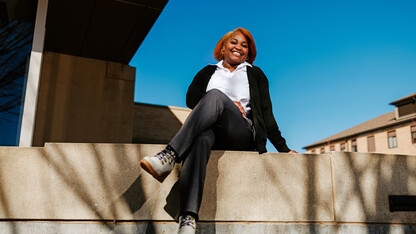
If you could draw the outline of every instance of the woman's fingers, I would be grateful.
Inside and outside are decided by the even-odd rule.
[[[234,103],[239,109],[242,114],[243,118],[245,118],[245,112],[243,107],[240,102],[236,101],[233,101]]]

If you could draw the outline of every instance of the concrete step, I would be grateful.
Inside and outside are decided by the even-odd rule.
[[[306,234],[311,233],[334,234],[340,233],[341,234],[347,233],[356,234],[370,234],[374,233],[381,234],[387,233],[394,234],[411,234],[416,233],[416,225],[364,224],[349,223],[345,224],[323,223],[288,223],[252,222],[208,222],[202,221],[197,224],[196,233],[205,234],[213,234],[217,233],[230,234],[273,234],[277,233],[290,234]],[[0,233],[19,233],[42,234],[48,233],[71,234],[89,234],[93,233],[108,234],[166,234],[177,233],[178,229],[178,224],[173,222],[138,222],[118,223],[110,222],[106,223],[102,222],[63,222],[51,221],[12,222],[0,222]]]
[[[415,230],[416,212],[389,212],[388,195],[416,195],[416,156],[337,152],[322,154],[287,154],[269,153],[260,155],[254,152],[224,151],[213,151],[208,165],[205,189],[200,215],[201,221],[198,229],[200,233],[249,233],[256,229],[261,233],[290,232],[293,228],[305,234],[315,230],[319,233],[348,233],[342,230],[366,231],[371,230],[401,230],[397,233],[409,233],[405,230]],[[163,145],[47,143],[44,147],[34,148],[0,147],[0,220],[0,230],[27,230],[31,228],[43,230],[47,233],[68,233],[72,230],[91,230],[96,233],[140,233],[144,232],[167,233],[177,229],[175,220],[178,203],[178,175],[181,168],[178,164],[162,185],[141,169],[137,164],[142,157],[154,154],[163,149]]]

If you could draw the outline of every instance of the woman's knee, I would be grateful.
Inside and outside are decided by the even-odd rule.
[[[228,98],[223,92],[217,89],[213,89],[206,92],[205,96],[210,98],[214,98],[218,100],[223,100],[227,98]]]
[[[207,91],[205,95],[216,95],[214,96],[221,95],[225,95],[223,92],[217,89],[212,89],[208,91],[208,93]]]
[[[229,98],[221,91],[217,89],[213,89],[209,91],[204,95],[205,102],[209,102],[220,103],[225,103]]]

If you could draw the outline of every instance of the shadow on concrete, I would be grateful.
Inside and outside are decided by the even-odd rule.
[[[207,172],[205,184],[204,189],[204,196],[209,196],[212,201],[216,201],[209,207],[208,217],[208,221],[212,222],[212,226],[210,229],[210,233],[217,233],[216,230],[216,226],[214,222],[216,222],[217,205],[218,197],[217,187],[219,175],[219,163],[225,152],[226,151],[214,151],[216,152],[212,153],[208,163],[212,166],[210,167],[211,171]],[[197,225],[197,230],[201,228],[199,224],[199,228]]]
[[[373,222],[377,222],[380,214],[387,213],[384,218],[393,223],[393,215],[397,217],[412,213],[406,212],[397,212],[394,214],[388,211],[388,195],[407,195],[412,192],[407,185],[410,180],[416,180],[416,167],[406,161],[410,156],[398,155],[393,156],[391,155],[372,153],[370,158],[361,158],[362,156],[356,153],[342,153],[344,160],[344,166],[346,166],[347,174],[354,182],[351,186],[353,192],[350,197],[346,197],[337,200],[338,207],[337,211],[339,215],[349,212],[350,205],[358,200],[359,207],[355,207],[364,220],[369,223]],[[384,225],[382,230],[384,234],[392,232],[392,225]],[[377,226],[371,225],[366,225],[367,229],[367,233],[373,233]],[[335,190],[342,190],[342,185],[339,180],[336,186],[340,186]],[[375,188],[372,192],[367,187]]]
[[[140,175],[132,184],[122,195],[122,196],[126,201],[132,213],[133,213],[139,210],[143,205],[146,201],[146,197],[143,191],[142,185],[141,184],[141,180]]]
[[[395,217],[401,217],[396,220],[412,219],[416,214],[401,212],[394,214],[389,212],[387,195],[394,194],[406,195],[416,191],[409,186],[409,182],[416,181],[416,168],[412,162],[407,162],[406,159],[411,160],[409,156],[379,154],[364,154],[345,152],[330,153],[331,178],[333,207],[319,207],[322,213],[322,208],[329,212],[334,214],[332,229],[334,233],[341,233],[349,228],[344,223],[361,221],[365,233],[389,233],[398,229],[393,225],[388,225],[395,222]],[[276,165],[272,165],[264,161],[264,170],[270,171],[269,175],[277,188],[282,187],[276,195],[283,199],[294,212],[299,211],[302,206],[306,206],[306,220],[298,220],[309,224],[308,233],[320,233],[325,226],[319,222],[320,216],[319,208],[313,206],[319,203],[320,191],[319,184],[322,179],[319,171],[322,161],[314,160],[307,160],[305,166],[293,167],[283,169]],[[288,186],[306,186],[305,203],[293,202],[293,194],[288,193],[286,189],[288,181],[283,181],[279,174],[285,173],[285,169],[299,171],[299,175],[306,173],[306,184],[292,184]],[[403,230],[413,230],[414,226],[404,224]],[[302,157],[319,157],[324,156],[318,154],[302,155]],[[405,222],[410,224],[415,221]],[[356,215],[349,221],[352,215]]]
[[[266,172],[268,172],[268,177],[270,177],[272,182],[275,182],[270,185],[276,187],[278,192],[275,196],[280,198],[285,201],[285,202],[294,212],[298,209],[295,208],[299,205],[298,201],[297,201],[293,199],[293,194],[288,193],[288,189],[284,189],[284,188],[288,186],[288,181],[283,180],[283,179],[280,174],[285,174],[286,169],[287,170],[292,171],[300,170],[299,169],[296,165],[290,165],[293,167],[289,168],[281,168],[281,165],[276,165],[272,163],[271,163],[267,160],[262,160],[263,164],[263,167]],[[273,153],[273,155],[260,155],[260,157],[278,157],[281,155],[277,153]],[[299,184],[290,184],[290,186],[302,186]],[[280,221],[280,217],[276,217],[277,220]],[[279,188],[283,188],[283,189],[279,189]]]
[[[219,171],[218,167],[220,158],[224,155],[225,151],[212,151],[211,155],[209,159],[206,174],[206,178],[204,188],[204,192],[202,202],[204,202],[204,197],[209,197],[211,201],[217,201],[217,182],[219,175]],[[180,187],[179,182],[179,175],[176,182],[171,189],[166,199],[166,204],[163,209],[176,221],[178,222],[179,216]],[[203,217],[204,221],[215,222],[216,213],[217,209],[217,202],[212,202],[209,207],[201,207],[206,217]],[[210,233],[216,233],[215,225],[209,228]],[[199,225],[197,225],[197,230],[199,230]]]
[[[179,203],[180,193],[179,178],[177,178],[177,180],[170,191],[167,197],[166,198],[166,205],[164,206],[164,210],[177,222],[178,222],[179,216]]]
[[[9,201],[8,195],[4,189],[3,190],[3,186],[1,186],[0,189],[0,212],[6,217],[13,217],[13,215],[10,210],[9,204],[8,200]],[[17,231],[16,224],[13,222],[9,222],[9,225],[6,225],[10,228],[7,231],[9,233],[15,234],[19,233]],[[2,170],[0,170],[0,180],[1,182],[4,178],[4,176],[2,174]],[[4,231],[6,232],[6,230],[2,230]]]
[[[77,170],[80,168],[75,168],[69,158],[60,147],[53,147],[43,155],[44,160],[47,161],[48,165],[52,168],[67,185],[73,187],[75,195],[97,216],[99,220],[107,220],[104,216],[94,205],[97,201],[94,200],[94,196],[88,184],[84,184],[85,179]],[[107,194],[111,194],[111,185],[107,179],[108,178],[104,173],[105,168],[102,155],[97,151],[96,146],[92,144],[88,144],[88,148],[93,157],[88,158],[89,160],[93,160],[97,166],[93,169],[96,169],[90,173],[97,173],[100,180],[95,182],[100,183],[100,188],[104,189]],[[115,208],[113,204],[110,208],[111,215],[116,218]],[[108,229],[112,230],[114,226],[104,222]],[[120,167],[120,163],[116,159],[114,166],[116,167]],[[125,154],[123,147],[118,154],[121,155]],[[55,216],[59,214],[51,214]]]
[[[133,146],[136,151],[134,154],[135,158],[125,156],[132,153],[132,147],[130,144],[130,153],[125,150],[126,145],[119,145],[93,144],[78,144],[82,149],[79,151],[86,153],[87,167],[83,168],[82,164],[79,164],[80,157],[74,157],[69,148],[65,148],[67,144],[58,144],[45,150],[41,157],[45,160],[47,164],[58,176],[58,180],[64,182],[68,187],[72,188],[71,192],[88,208],[88,212],[93,212],[97,220],[102,221],[108,230],[113,231],[116,226],[115,224],[118,220],[123,221],[125,214],[120,220],[120,202],[126,202],[131,212],[131,219],[134,213],[140,209],[150,195],[144,191],[141,181],[141,173],[138,166],[139,159],[144,156],[140,145]],[[52,208],[48,212],[50,217],[63,217]],[[51,190],[46,190],[52,193],[45,196],[57,199],[55,193]],[[66,218],[67,220],[82,220],[82,217]],[[153,224],[149,222],[146,229],[153,230]],[[96,191],[104,196],[102,197],[97,196]],[[119,198],[113,196],[116,194],[122,194]],[[113,202],[108,203],[106,202],[113,200]],[[104,200],[105,204],[99,204],[103,202]]]
[[[138,221],[133,218],[134,213],[141,209],[153,190],[144,191],[141,174],[137,166],[137,162],[143,154],[141,146],[134,146],[134,152],[123,145],[114,145],[110,146],[91,144],[79,144],[81,151],[74,151],[71,145],[58,144],[44,149],[29,149],[38,152],[32,159],[39,157],[44,161],[37,170],[51,170],[41,177],[35,173],[20,176],[27,182],[30,177],[37,176],[41,179],[42,197],[50,199],[53,205],[62,198],[62,207],[68,207],[69,197],[76,196],[75,200],[79,200],[88,212],[92,212],[111,231],[117,225],[112,225],[109,221],[117,221],[119,215],[117,203],[107,204],[107,207],[97,207],[97,192],[104,195],[119,194],[114,199],[123,197],[131,212],[132,221]],[[330,155],[332,160],[330,166],[332,170],[333,191],[336,207],[323,207],[335,213],[333,228],[334,233],[339,233],[346,230],[342,222],[350,222],[344,218],[352,213],[350,208],[354,208],[358,218],[363,220],[362,224],[367,233],[387,233],[395,231],[394,225],[388,225],[394,220],[393,216],[406,218],[409,213],[405,212],[398,212],[393,214],[388,212],[388,197],[384,194],[399,195],[415,193],[415,189],[408,186],[416,181],[416,169],[414,157],[410,156],[375,154],[341,153],[337,152]],[[299,155],[288,157],[284,160],[294,160],[292,164],[287,164],[289,168],[282,168],[270,161],[261,159],[264,163],[263,167],[271,178],[273,185],[279,188],[275,196],[279,196],[286,200],[288,205],[295,212],[306,212],[298,215],[307,219],[297,221],[309,224],[308,233],[319,233],[325,223],[319,223],[320,215],[317,208],[312,204],[318,204],[320,193],[320,166],[323,161],[308,159],[308,157],[318,158],[325,155]],[[213,151],[209,162],[204,196],[209,196],[210,200],[217,201],[217,181],[219,176],[219,164],[224,152],[220,151]],[[8,185],[1,185],[0,190],[0,210],[3,216],[15,218],[16,214],[12,209],[10,202],[13,198]],[[4,168],[0,172],[0,179],[6,181],[12,180],[10,172],[6,170],[12,163],[11,155],[18,157],[29,155],[28,151],[16,148],[16,151],[5,152],[0,159]],[[179,190],[178,181],[171,188],[166,200],[165,211],[173,218],[177,217]],[[306,176],[305,184],[288,184],[281,175],[286,170],[296,170],[300,177]],[[307,186],[304,202],[293,201],[293,194],[284,186]],[[46,207],[38,213],[50,217],[62,217],[62,209],[54,207]],[[204,207],[205,220],[215,222],[217,203],[213,202],[210,207]],[[57,183],[61,183],[70,188],[70,194],[64,198],[56,197],[57,193],[53,186]],[[19,228],[14,225],[11,218],[9,233],[19,233]],[[155,227],[150,221],[146,229],[146,233],[155,233]],[[414,231],[414,226],[403,226],[404,230]],[[380,214],[384,215],[385,223],[380,223]],[[88,157],[83,158],[78,152],[84,152]],[[271,159],[280,155],[266,155]],[[114,198],[108,197],[102,200],[108,201]],[[133,152],[138,157],[130,157]],[[304,205],[307,209],[297,209]],[[297,157],[296,161],[290,157]],[[408,223],[415,223],[411,219]],[[15,167],[18,171],[23,169]],[[69,217],[68,222],[73,218]]]
[[[208,164],[211,167],[207,168],[205,185],[204,188],[204,196],[209,197],[210,197],[210,200],[215,201],[209,207],[205,207],[205,209],[207,217],[206,216],[207,221],[216,221],[217,206],[218,194],[217,190],[219,174],[219,163],[225,152],[225,151],[222,150],[212,151]]]
[[[308,178],[307,182],[308,186],[307,193],[307,198],[306,200],[308,204],[315,204],[319,195],[317,192],[316,183],[317,179],[316,166],[316,160],[309,160],[308,159],[306,168],[307,170]],[[307,215],[308,219],[314,221],[318,221],[318,219],[315,207],[308,205],[307,208]],[[316,225],[311,225],[310,223],[309,228],[309,233],[319,233],[319,228],[317,231]]]

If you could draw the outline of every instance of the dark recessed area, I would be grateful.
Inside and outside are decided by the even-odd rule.
[[[48,2],[48,11],[46,25],[46,29],[44,50],[57,53],[121,63],[128,64],[156,21],[168,1],[167,0],[72,0],[56,0]]]
[[[389,206],[390,212],[405,211],[416,211],[416,195],[389,195]]]

